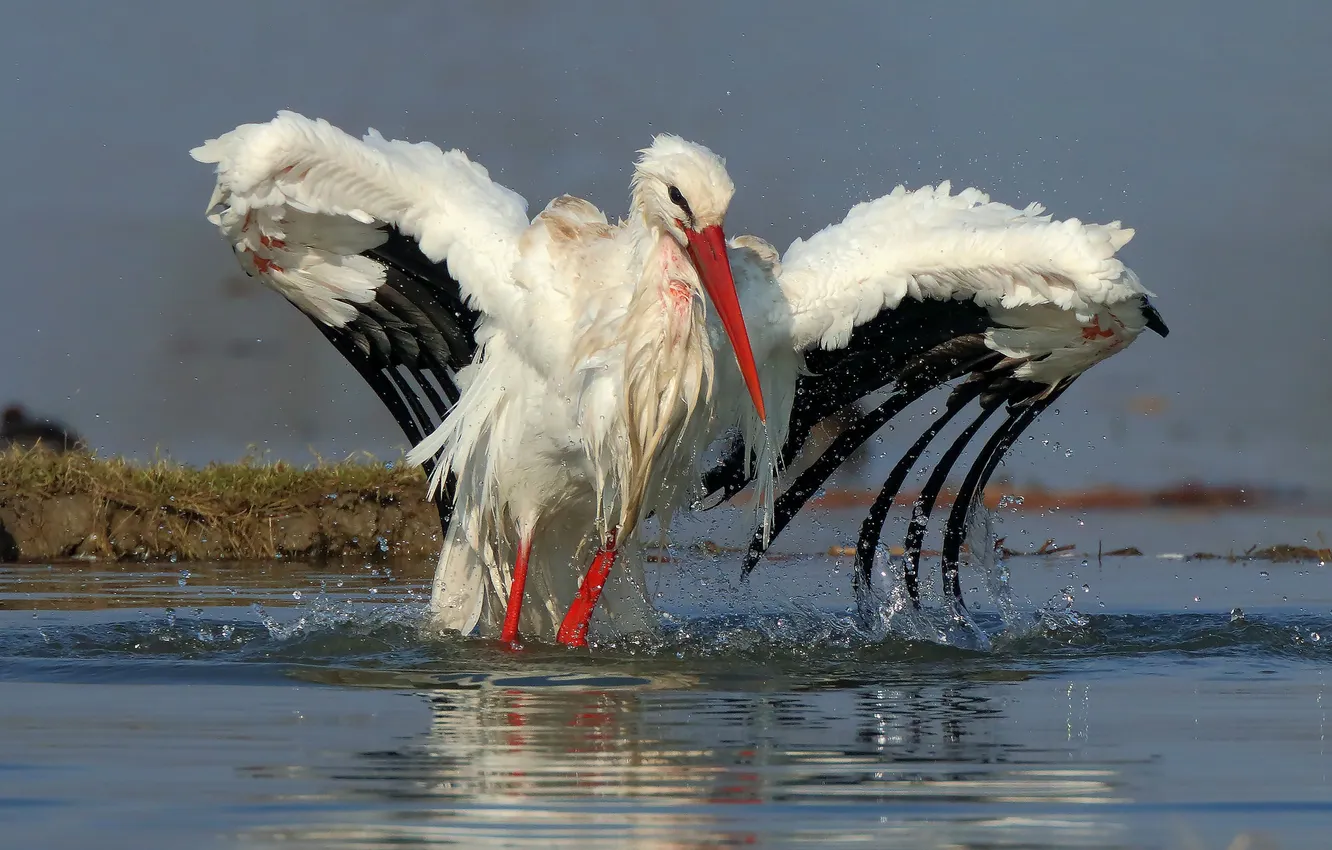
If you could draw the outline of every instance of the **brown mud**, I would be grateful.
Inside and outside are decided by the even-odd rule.
[[[0,454],[0,561],[44,561],[75,557],[151,561],[164,560],[385,559],[434,557],[440,545],[440,521],[435,507],[424,499],[425,479],[419,470],[361,460],[301,468],[286,464],[243,463],[191,468],[163,461],[143,466],[79,454],[13,449]]]

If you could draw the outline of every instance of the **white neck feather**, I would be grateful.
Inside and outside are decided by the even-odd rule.
[[[620,523],[623,535],[631,532],[644,514],[669,504],[678,487],[692,483],[699,451],[711,420],[714,359],[706,328],[704,306],[693,267],[673,237],[645,226],[643,238],[636,240],[635,254],[641,257],[642,275],[620,329],[620,341],[624,346],[622,393],[625,438],[616,458],[616,476],[620,489]]]

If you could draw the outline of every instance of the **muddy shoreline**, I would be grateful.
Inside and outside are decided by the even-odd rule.
[[[84,557],[146,561],[169,560],[268,560],[287,557],[305,560],[427,558],[437,554],[441,542],[439,516],[433,506],[419,499],[414,502],[378,493],[341,493],[330,499],[318,497],[276,512],[256,512],[247,517],[211,522],[164,505],[140,505],[116,499],[101,499],[86,493],[69,493],[46,499],[0,498],[0,561],[40,561]]]
[[[0,452],[0,562],[45,561],[78,558],[147,561],[238,560],[384,560],[433,558],[440,548],[441,528],[436,506],[424,499],[425,481],[419,471],[365,459],[305,468],[249,463],[190,468],[164,462],[140,467],[120,460],[35,452]],[[1015,510],[1046,510],[1052,507],[1087,510],[1223,510],[1280,508],[1288,499],[1250,489],[1185,485],[1147,492],[1105,488],[1064,492],[999,485],[986,490],[986,503],[994,506],[1005,493],[1023,492],[1021,503],[1009,498],[1004,503]],[[835,490],[814,503],[828,509],[853,507],[873,501],[874,493]],[[916,495],[906,492],[897,501],[910,506]],[[945,493],[939,505],[946,509],[949,499]]]
[[[40,561],[73,558],[154,561],[301,559],[305,560],[431,558],[438,552],[441,540],[439,515],[434,505],[424,499],[425,476],[401,465],[352,461],[309,468],[248,463],[192,468],[162,462],[144,466],[74,455],[13,451],[0,453],[0,561]]]

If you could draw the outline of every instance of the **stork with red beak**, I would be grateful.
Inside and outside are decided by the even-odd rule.
[[[522,632],[572,645],[586,644],[589,621],[617,558],[636,550],[639,521],[655,511],[664,523],[700,477],[699,454],[712,441],[718,412],[734,417],[732,399],[747,396],[761,426],[766,417],[758,374],[731,272],[723,223],[734,189],[721,159],[707,149],[673,136],[657,136],[635,165],[629,218],[613,226],[591,203],[565,195],[528,222],[522,198],[496,184],[461,152],[385,140],[373,131],[360,141],[323,122],[284,112],[267,124],[245,125],[193,151],[196,158],[219,165],[211,215],[238,252],[242,265],[294,301],[344,350],[395,412],[412,411],[418,433],[409,460],[431,468],[430,493],[452,512],[434,583],[431,612],[436,626],[468,633],[476,627],[511,642]],[[621,630],[651,629],[656,624],[636,556],[608,596],[608,618]],[[399,365],[419,379],[442,422],[427,434],[429,417],[417,395],[404,389]],[[735,359],[740,386],[724,386],[736,369],[715,370],[714,355]],[[766,486],[772,488],[772,453],[759,448]]]
[[[442,457],[430,483],[437,490],[449,472],[456,476],[455,519],[448,532],[436,583],[435,614],[441,626],[468,631],[477,618],[490,625],[500,612],[499,593],[508,588],[499,637],[511,642],[523,626],[530,634],[547,635],[561,604],[571,601],[555,636],[566,645],[584,645],[591,616],[622,547],[635,548],[638,523],[651,511],[666,517],[700,475],[697,458],[713,437],[715,372],[704,298],[712,304],[759,419],[765,418],[763,397],[727,254],[723,222],[734,189],[721,160],[707,149],[672,136],[658,136],[636,164],[629,219],[613,227],[590,203],[565,196],[554,201],[521,236],[515,275],[527,310],[543,297],[547,306],[520,324],[483,315],[481,356],[459,379],[467,385],[457,409],[408,455],[414,463]],[[612,610],[623,630],[653,627],[638,560],[633,557]],[[573,585],[585,535],[595,527],[598,546],[580,586]],[[537,608],[524,620],[524,594],[530,579]],[[481,568],[492,578],[484,591],[476,580]]]
[[[780,253],[756,236],[726,240],[722,227],[734,189],[721,160],[704,147],[659,135],[636,163],[629,219],[614,226],[589,202],[561,196],[529,223],[524,202],[461,152],[385,139],[372,131],[359,141],[322,122],[285,112],[269,123],[242,126],[192,152],[219,169],[209,217],[223,231],[246,269],[298,306],[364,377],[415,447],[409,457],[427,469],[446,533],[430,604],[436,626],[514,639],[519,633],[581,646],[604,587],[597,627],[612,633],[651,629],[658,623],[644,586],[637,529],[653,512],[667,528],[673,511],[706,493],[724,502],[756,479],[760,521],[745,559],[746,571],[849,453],[931,389],[960,380],[940,415],[901,456],[861,527],[856,576],[862,612],[872,608],[872,567],[887,512],[921,455],[962,409],[977,401],[981,412],[944,450],[912,511],[902,578],[916,600],[922,539],[946,476],[991,416],[1004,406],[1008,415],[977,452],[945,523],[940,572],[947,595],[960,605],[961,545],[975,501],[1014,442],[1087,369],[1128,347],[1144,330],[1168,332],[1145,287],[1117,255],[1134,233],[1120,225],[1054,219],[1037,204],[1015,209],[973,189],[899,187]],[[818,422],[889,389],[774,499],[776,469],[810,450],[805,440]],[[705,473],[698,465],[701,450],[727,432],[739,433],[729,454]]]

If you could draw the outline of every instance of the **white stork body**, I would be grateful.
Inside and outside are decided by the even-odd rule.
[[[498,324],[478,331],[483,354],[458,375],[463,397],[441,426],[408,454],[413,463],[441,455],[430,486],[438,489],[449,471],[458,478],[455,512],[435,579],[432,605],[439,626],[467,631],[479,621],[487,632],[499,627],[513,579],[508,565],[519,563],[523,541],[534,541],[527,586],[536,605],[524,607],[519,627],[525,634],[550,637],[578,590],[578,574],[608,530],[616,533],[620,579],[608,585],[607,616],[614,631],[627,632],[656,628],[643,581],[636,530],[640,519],[655,511],[664,525],[681,502],[694,495],[700,453],[714,438],[716,428],[738,423],[736,405],[715,407],[716,398],[746,398],[744,380],[733,366],[715,387],[713,343],[699,297],[679,283],[689,270],[688,258],[669,236],[656,237],[646,260],[640,253],[649,237],[631,222],[613,228],[589,203],[561,197],[539,215],[523,238],[521,272],[534,267],[548,278],[542,286],[566,289],[565,309],[582,314],[543,318],[519,338]],[[566,346],[550,368],[537,368],[528,354],[531,336],[560,336],[559,345]]]
[[[698,477],[697,458],[713,434],[713,346],[702,298],[712,299],[722,332],[734,341],[744,378],[727,395],[747,385],[762,419],[762,400],[738,308],[721,227],[733,187],[720,159],[704,148],[667,135],[656,139],[635,168],[633,213],[615,227],[587,201],[561,196],[528,224],[519,197],[495,184],[460,152],[384,140],[373,132],[360,142],[327,124],[284,112],[269,124],[243,126],[195,151],[196,158],[219,165],[214,217],[247,266],[326,326],[343,327],[384,294],[385,270],[362,253],[387,241],[387,225],[416,240],[428,260],[445,265],[479,315],[477,359],[455,376],[462,397],[437,429],[413,449],[408,459],[418,464],[441,458],[429,484],[433,495],[451,473],[457,480],[456,500],[431,596],[434,622],[445,629],[495,631],[507,609],[501,636],[513,640],[520,625],[533,636],[550,637],[563,606],[582,604],[566,618],[561,641],[580,645],[604,575],[575,595],[590,543],[599,547],[592,572],[610,570],[622,535],[631,551],[639,520],[656,510],[666,519]],[[631,556],[625,593],[612,592],[611,614],[632,630],[653,625],[637,561]],[[518,616],[529,569],[540,604]]]
[[[219,165],[211,217],[233,245],[245,267],[301,308],[362,372],[416,444],[409,458],[427,465],[436,456],[432,493],[456,477],[456,494],[431,598],[434,622],[443,628],[549,638],[572,601],[559,638],[580,644],[600,583],[578,578],[593,548],[599,551],[589,575],[612,563],[618,547],[625,568],[608,595],[610,624],[621,632],[654,626],[633,533],[654,510],[664,522],[695,493],[699,452],[720,435],[737,429],[745,439],[724,466],[708,472],[705,489],[733,494],[757,473],[764,518],[750,562],[767,546],[775,459],[769,448],[786,440],[786,461],[816,421],[889,384],[911,383],[918,398],[921,369],[937,384],[968,374],[1014,405],[1053,399],[1072,378],[1129,343],[1157,317],[1137,279],[1115,256],[1133,233],[1118,226],[1052,220],[1035,205],[1018,211],[973,190],[902,190],[854,208],[843,221],[791,246],[783,258],[756,237],[739,237],[724,249],[720,229],[733,189],[720,160],[702,147],[660,136],[637,163],[630,217],[615,226],[585,200],[560,197],[529,223],[522,198],[495,183],[461,152],[384,139],[372,131],[359,141],[322,122],[283,112],[272,123],[242,126],[192,152],[197,159]],[[854,426],[782,497],[798,509],[810,495],[799,487],[836,467],[838,444],[871,436]],[[443,418],[437,429],[402,380],[408,370]],[[1008,446],[987,447],[973,469],[981,485]],[[421,374],[462,395],[450,408]],[[538,604],[521,607],[524,583]],[[776,533],[787,519],[778,500]]]

